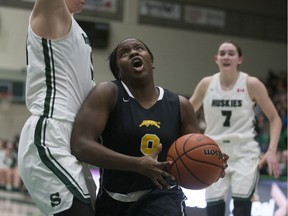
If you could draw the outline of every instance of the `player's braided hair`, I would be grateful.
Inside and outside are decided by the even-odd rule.
[[[114,49],[108,57],[109,62],[109,66],[112,73],[116,80],[120,80],[119,73],[119,69],[117,63],[117,53],[119,44],[123,41],[127,39],[125,39],[121,41]],[[152,62],[154,61],[154,57],[152,53],[145,43],[138,39],[138,38],[134,38],[139,41],[144,45],[148,52],[150,56]]]

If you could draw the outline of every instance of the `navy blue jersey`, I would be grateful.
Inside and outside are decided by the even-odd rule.
[[[102,134],[102,139],[103,145],[117,152],[132,156],[140,157],[151,153],[155,151],[161,142],[163,149],[158,157],[158,161],[166,161],[166,156],[170,146],[180,135],[180,129],[181,125],[179,96],[165,89],[158,87],[160,94],[157,102],[150,108],[146,109],[139,104],[132,96],[127,87],[125,89],[121,81],[114,81],[112,82],[118,86],[118,97],[116,105],[114,109],[111,113],[106,126]],[[134,172],[112,170],[108,169],[101,169],[101,186],[103,186],[109,191],[123,194],[137,191],[150,189],[155,187],[151,180],[147,177]]]

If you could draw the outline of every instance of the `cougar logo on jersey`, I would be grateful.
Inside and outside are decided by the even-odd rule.
[[[51,205],[53,207],[58,206],[61,202],[61,200],[59,192],[55,193],[50,195]]]
[[[139,127],[147,126],[145,127],[154,126],[156,126],[154,127],[160,128],[160,124],[162,123],[158,122],[157,122],[153,120],[143,120],[141,124],[140,123]]]

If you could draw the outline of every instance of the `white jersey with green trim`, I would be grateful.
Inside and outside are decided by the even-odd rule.
[[[72,16],[72,21],[71,28],[67,35],[60,39],[50,40],[37,36],[32,30],[30,24],[28,28],[27,43],[27,69],[26,92],[26,105],[32,115],[42,116],[59,120],[74,121],[75,116],[80,106],[91,89],[94,85],[94,77],[92,57],[92,49],[88,38],[85,32],[79,26]]]
[[[205,94],[203,102],[204,113],[206,125],[205,134],[217,141],[225,140],[253,138],[255,135],[254,123],[255,119],[254,108],[255,103],[251,99],[248,92],[247,87],[247,76],[249,75],[243,72],[239,72],[239,76],[234,86],[231,90],[227,91],[222,90],[220,82],[220,73],[214,74],[212,79]]]

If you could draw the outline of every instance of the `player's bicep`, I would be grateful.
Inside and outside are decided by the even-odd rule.
[[[269,119],[277,113],[275,106],[274,106],[272,101],[264,84],[258,79],[254,77],[249,77],[249,79],[247,83],[248,89],[249,94],[252,100],[253,100],[259,105],[261,109]]]
[[[104,129],[108,120],[109,114],[114,106],[115,102],[116,92],[113,84],[102,83],[95,86],[91,91],[83,103],[79,111],[75,120],[73,131],[73,136],[77,139],[97,140]]]
[[[66,35],[69,31],[71,26],[71,20],[72,22],[71,14],[66,4],[65,0],[37,0],[33,8],[30,21],[31,26],[34,33],[41,37],[48,39],[56,39],[61,38]]]
[[[181,135],[187,134],[190,133],[196,133],[199,131],[198,124],[198,123],[195,112],[193,108],[187,99],[181,96],[179,97],[180,101],[180,105],[181,121]]]

